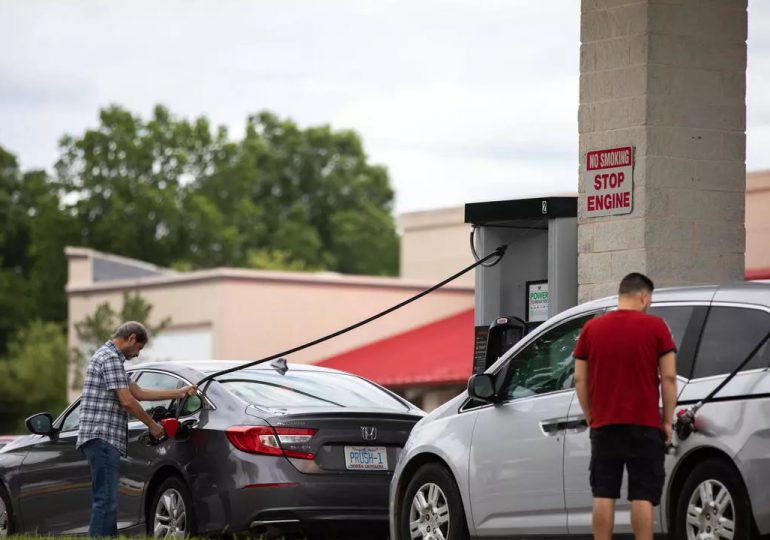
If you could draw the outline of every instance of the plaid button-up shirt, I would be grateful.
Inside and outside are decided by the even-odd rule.
[[[129,387],[129,381],[123,363],[127,359],[111,341],[107,341],[103,346],[99,348],[91,359],[86,372],[80,406],[79,432],[76,446],[79,447],[90,440],[98,438],[107,442],[119,450],[122,456],[126,456],[128,420],[128,414],[120,405],[115,389]]]

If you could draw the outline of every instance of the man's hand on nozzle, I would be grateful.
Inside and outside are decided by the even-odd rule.
[[[165,435],[165,431],[162,425],[156,422],[152,422],[154,423],[149,427],[149,431],[152,436],[156,439],[160,439]]]
[[[196,395],[197,389],[197,385],[188,385],[178,389],[178,398],[183,399],[188,396],[192,397]]]

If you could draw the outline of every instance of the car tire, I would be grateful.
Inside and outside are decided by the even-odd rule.
[[[188,487],[182,479],[176,476],[170,476],[163,481],[154,492],[152,503],[148,510],[147,519],[147,530],[148,536],[157,538],[182,533],[187,537],[196,535],[197,529],[192,500]]]
[[[713,534],[716,539],[719,529],[731,531],[733,540],[750,540],[753,536],[753,521],[748,494],[740,476],[730,464],[723,460],[710,459],[695,466],[685,481],[677,501],[673,537],[685,540]]]
[[[7,492],[3,486],[0,486],[0,537],[9,536],[14,533],[13,509],[12,508],[10,498]]]
[[[399,536],[403,539],[419,539],[428,540],[434,538],[432,534],[436,527],[440,529],[445,540],[468,540],[469,536],[464,509],[457,485],[452,475],[445,467],[435,463],[428,463],[419,468],[408,484],[400,510],[399,523]]]

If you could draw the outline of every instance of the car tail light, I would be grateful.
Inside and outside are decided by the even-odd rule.
[[[245,452],[290,457],[309,460],[314,458],[314,454],[311,450],[310,441],[317,430],[313,429],[272,427],[268,426],[234,426],[226,430],[227,437],[235,447]]]

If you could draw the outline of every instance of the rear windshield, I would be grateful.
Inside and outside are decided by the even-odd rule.
[[[410,410],[405,404],[384,390],[368,381],[352,375],[337,373],[290,370],[284,375],[269,370],[259,371],[242,371],[230,374],[217,381],[226,385],[229,390],[250,404],[266,408],[283,408],[304,407],[377,408],[401,411]]]

